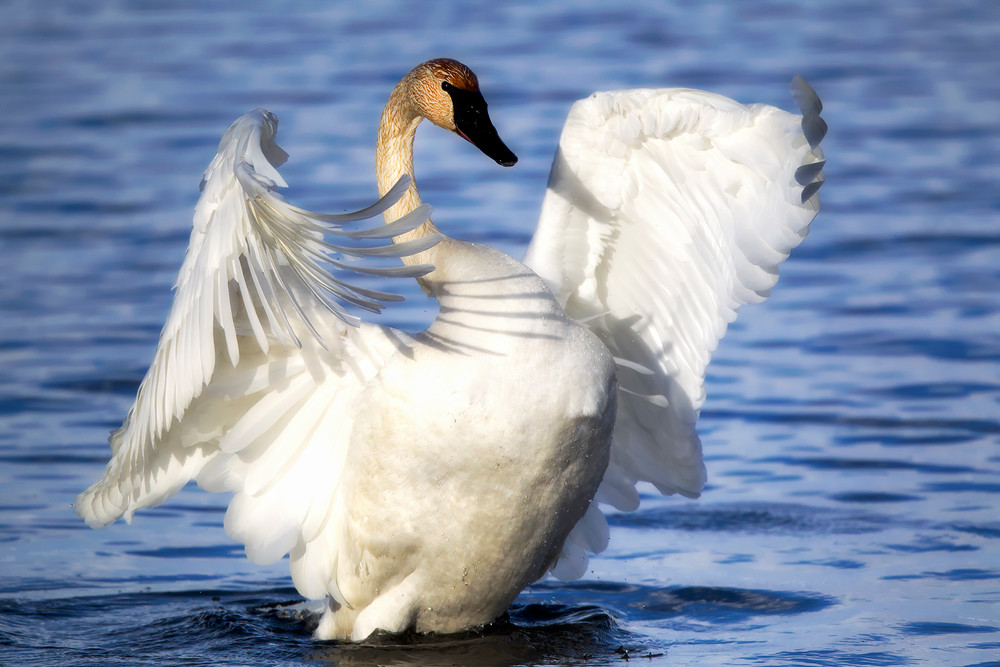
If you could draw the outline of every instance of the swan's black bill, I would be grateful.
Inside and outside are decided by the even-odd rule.
[[[484,154],[503,166],[508,167],[517,163],[517,157],[501,140],[488,115],[486,102],[480,92],[461,89],[445,81],[441,86],[449,94],[453,102],[454,118],[457,133],[481,150]]]

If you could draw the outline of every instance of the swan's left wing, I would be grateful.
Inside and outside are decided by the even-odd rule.
[[[823,155],[817,144],[825,132],[819,99],[806,83],[797,77],[792,88],[802,116],[763,105],[744,106],[716,94],[685,89],[637,90],[597,94],[574,104],[561,137],[537,229],[525,262],[547,281],[569,314],[584,323],[602,339],[619,361],[619,406],[610,463],[596,500],[626,511],[638,507],[637,481],[652,482],[661,492],[697,496],[705,484],[705,471],[695,423],[704,399],[704,373],[711,354],[741,305],[764,300],[777,279],[778,266],[803,239],[819,207],[817,190],[822,182]],[[593,508],[569,537],[556,575],[574,576],[586,561],[585,552],[603,549],[607,534],[602,515]]]

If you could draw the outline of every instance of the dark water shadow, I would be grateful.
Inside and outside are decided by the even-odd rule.
[[[536,665],[603,665],[618,664],[632,656],[651,656],[664,654],[646,648],[641,640],[625,630],[611,613],[595,605],[548,603],[515,604],[504,617],[482,628],[448,635],[405,633],[401,635],[377,634],[362,643],[321,642],[305,656],[307,660],[340,665],[419,665],[485,667],[531,664]]]
[[[456,665],[481,666],[530,664],[541,665],[607,665],[669,656],[669,645],[626,628],[630,624],[654,625],[681,631],[705,622],[736,625],[764,616],[789,615],[819,611],[837,603],[829,597],[810,593],[706,587],[681,587],[661,588],[615,582],[582,581],[569,583],[545,582],[531,587],[521,595],[504,618],[480,629],[451,635],[380,635],[361,644],[328,643],[308,655],[309,659],[344,665]]]
[[[616,617],[624,621],[665,627],[692,621],[706,621],[718,624],[727,623],[738,623],[762,616],[787,615],[816,612],[834,605],[837,601],[829,596],[808,592],[777,591],[704,586],[686,586],[656,587],[617,582],[595,581],[578,581],[568,583],[546,582],[530,587],[518,600],[529,598],[555,598],[565,605],[592,605],[600,609],[608,610]]]
[[[52,599],[0,599],[0,645],[11,664],[109,664],[300,664],[304,662],[345,665],[462,665],[467,667],[517,665],[619,665],[640,660],[669,659],[670,642],[643,634],[635,628],[666,629],[685,635],[703,631],[705,622],[730,628],[760,624],[763,618],[817,612],[837,601],[814,593],[707,587],[654,587],[615,582],[586,581],[569,583],[545,582],[525,590],[504,617],[482,628],[449,635],[376,635],[364,643],[318,642],[310,638],[318,615],[298,598],[294,590],[286,587],[248,592],[212,590],[132,593]]]

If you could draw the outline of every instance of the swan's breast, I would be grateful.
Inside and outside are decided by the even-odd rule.
[[[353,432],[344,500],[347,508],[344,542],[352,547],[338,583],[348,602],[364,605],[372,594],[411,574],[421,584],[422,600],[416,623],[418,629],[445,631],[491,621],[505,610],[523,587],[543,574],[588,506],[606,470],[616,405],[614,363],[606,349],[592,334],[564,316],[539,278],[533,277],[451,284],[443,298],[440,320],[383,368],[362,397]]]

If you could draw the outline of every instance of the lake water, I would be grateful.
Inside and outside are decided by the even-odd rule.
[[[612,664],[691,665],[1000,665],[1000,3],[992,2],[510,2],[48,2],[0,1],[0,464],[0,662],[5,664],[272,665],[319,661],[341,664]],[[559,130],[570,103],[598,89],[683,85],[790,108],[787,81],[802,73],[823,97],[829,126],[824,207],[807,240],[785,264],[773,299],[743,312],[714,357],[700,426],[711,481],[698,502],[648,495],[637,513],[612,516],[612,544],[578,583],[541,582],[520,596],[508,620],[477,634],[352,646],[312,642],[285,565],[253,567],[221,529],[226,498],[187,488],[162,507],[140,513],[134,523],[92,532],[71,511],[72,498],[104,470],[107,433],[121,422],[151,357],[186,243],[200,176],[229,121],[259,106],[279,115],[292,202],[324,211],[367,203],[374,193],[373,142],[380,109],[393,83],[416,63],[437,55],[459,58],[477,70],[500,133],[522,161],[505,171],[441,130],[420,130],[416,172],[439,225],[451,235],[493,243],[520,257],[531,234]],[[413,285],[397,284],[409,300],[384,320],[415,331],[432,318],[435,310]]]

